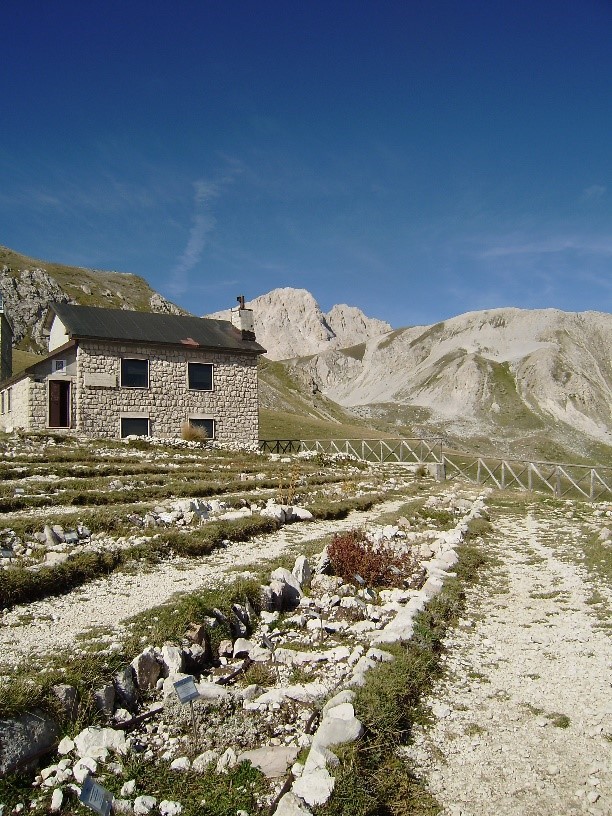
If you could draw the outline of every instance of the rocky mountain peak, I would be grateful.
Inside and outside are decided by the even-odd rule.
[[[312,355],[326,350],[359,344],[391,330],[391,326],[386,322],[368,317],[357,307],[336,304],[328,313],[324,313],[311,293],[305,289],[285,287],[275,289],[245,304],[254,311],[255,332],[257,339],[267,350],[267,357],[276,360]],[[229,310],[207,316],[229,320]]]

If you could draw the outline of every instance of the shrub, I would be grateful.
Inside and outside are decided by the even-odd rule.
[[[401,584],[414,568],[409,554],[397,554],[389,544],[371,542],[363,531],[352,530],[334,536],[328,548],[328,554],[333,572],[348,582],[354,582],[356,574],[362,577],[368,586],[390,586]]]
[[[186,441],[205,442],[209,438],[205,428],[194,425],[188,421],[181,423],[181,438]]]

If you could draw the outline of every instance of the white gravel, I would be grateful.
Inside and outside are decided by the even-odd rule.
[[[122,622],[136,614],[162,603],[176,593],[196,590],[202,587],[218,585],[229,571],[249,567],[265,559],[273,558],[302,543],[339,531],[370,523],[384,513],[393,512],[405,503],[405,499],[397,499],[380,504],[369,511],[352,511],[345,520],[301,523],[283,527],[277,532],[242,543],[236,543],[201,558],[174,558],[137,574],[117,572],[106,578],[96,580],[67,594],[18,606],[0,617],[0,670],[6,671],[30,656],[72,649],[77,637],[93,627],[102,627],[109,638],[121,636]]]
[[[577,555],[583,533],[580,522],[533,506],[531,514],[511,513],[495,520],[496,534],[491,550],[500,560],[487,584],[472,591],[463,624],[448,637],[448,676],[436,688],[429,703],[438,719],[430,730],[417,729],[414,745],[407,749],[447,816],[567,816],[585,813],[602,815],[612,813],[612,644],[592,604],[586,602],[594,588],[601,588],[596,579],[567,555]],[[570,721],[565,729],[556,715],[565,715]]]

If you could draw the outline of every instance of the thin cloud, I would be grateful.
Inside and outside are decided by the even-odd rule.
[[[211,235],[215,230],[217,222],[213,212],[212,204],[217,199],[242,171],[242,164],[237,159],[227,159],[229,166],[228,170],[215,181],[204,179],[196,180],[193,184],[193,204],[194,212],[186,246],[171,271],[172,278],[167,288],[173,296],[180,296],[190,289],[189,274],[200,262]]]
[[[508,241],[479,252],[478,256],[483,259],[509,256],[550,254],[567,252],[569,251],[607,256],[612,254],[612,240],[607,238],[567,237],[553,237],[540,241]]]
[[[581,200],[585,202],[590,201],[597,201],[602,199],[606,194],[607,190],[606,186],[595,184],[584,189],[581,196]]]

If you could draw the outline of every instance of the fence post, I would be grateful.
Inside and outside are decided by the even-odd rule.
[[[589,497],[591,501],[594,500],[595,486],[595,473],[594,469],[591,469],[590,474],[590,486]]]
[[[528,487],[529,491],[532,491],[533,487],[532,483],[533,479],[532,475],[533,471],[532,472],[533,465],[530,463],[528,463]]]
[[[501,486],[503,490],[505,487],[505,464],[504,460],[502,460],[501,465]]]
[[[555,495],[560,498],[561,496],[561,475],[559,467],[556,467],[555,470],[556,474],[555,491]]]
[[[481,460],[482,459],[478,458],[477,469],[477,476],[476,480],[479,485],[481,482]]]

